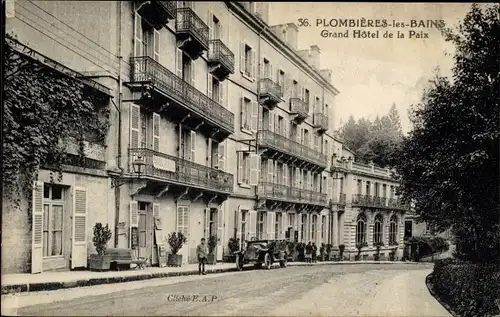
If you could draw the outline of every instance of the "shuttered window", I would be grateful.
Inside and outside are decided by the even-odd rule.
[[[59,256],[63,255],[63,234],[64,200],[64,187],[57,185],[52,185],[44,184],[43,227],[43,257]],[[85,239],[85,235],[86,233],[79,230],[77,235],[76,238],[80,239]],[[80,227],[79,225],[76,229],[78,230]]]

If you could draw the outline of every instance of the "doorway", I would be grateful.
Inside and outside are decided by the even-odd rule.
[[[138,230],[138,256],[146,258],[151,259],[153,246],[153,215],[152,211],[151,204],[146,202],[138,202],[138,213],[139,217]]]

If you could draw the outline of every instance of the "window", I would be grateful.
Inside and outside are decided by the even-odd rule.
[[[367,229],[366,222],[366,217],[364,214],[360,214],[357,218],[356,235],[356,245],[362,244],[366,243],[366,227]]]
[[[148,136],[148,117],[146,113],[145,112],[141,112],[141,142],[140,147],[143,148],[147,148],[148,146],[147,138]]]
[[[292,92],[292,96],[290,97],[297,98],[298,98],[299,94],[299,89],[298,82],[295,80],[293,80]]]
[[[64,199],[64,187],[59,185],[54,185],[44,184],[44,198],[43,221],[43,257],[59,256],[63,256],[63,239]]]
[[[301,233],[302,241],[306,241],[307,239],[306,232],[305,228],[306,230],[307,219],[307,215],[303,214],[305,215],[302,215],[301,224]]]
[[[374,245],[378,244],[382,242],[383,242],[383,218],[381,214],[377,214],[375,217],[374,226],[374,232],[373,241]]]
[[[252,107],[251,100],[245,97],[244,97],[242,101],[242,109],[241,113],[242,117],[242,124],[241,122],[242,129],[249,131],[251,130],[252,111]]]
[[[213,28],[212,30],[213,34],[212,35],[212,39],[221,39],[222,33],[222,26],[218,18],[214,15],[212,20],[213,24]]]
[[[304,102],[307,104],[309,104],[310,100],[310,93],[308,89],[305,89],[304,96]]]
[[[242,210],[241,213],[241,232],[240,241],[241,243],[245,241],[246,239],[247,226],[248,210]]]
[[[281,218],[282,220],[282,214],[280,213],[276,213],[275,218],[275,235],[274,239],[278,239],[280,238],[280,234],[282,231],[282,223]]]
[[[216,78],[212,77],[212,85],[211,99],[217,102],[218,103],[220,103],[220,96],[221,84]]]
[[[323,112],[327,117],[328,115],[328,104],[325,104],[324,107],[324,112]]]
[[[178,232],[182,232],[185,236],[187,236],[189,232],[189,207],[187,206],[178,206],[177,209],[177,230]]]
[[[288,214],[288,226],[292,228],[294,227],[295,223],[295,214]]]
[[[192,80],[192,79],[194,76],[194,68],[192,62],[190,58],[184,54],[182,54],[182,79],[186,82],[191,84]]]
[[[311,230],[311,240],[314,241],[315,241],[316,237],[317,223],[317,215],[313,215],[312,217]]]
[[[250,171],[249,160],[250,154],[241,152],[239,154],[240,162],[238,163],[239,167],[238,173],[239,172],[238,178],[240,183],[247,184],[249,184],[249,177]]]
[[[213,236],[211,235],[216,235],[217,233],[216,225],[217,209],[213,208],[210,209],[209,222],[209,228],[208,237]]]
[[[366,184],[366,195],[369,196],[371,195],[371,185],[370,181],[367,181]]]
[[[253,56],[252,49],[251,47],[245,44],[244,47],[244,67],[243,71],[244,75],[248,76],[249,77],[253,77],[252,67],[253,59],[252,61]]]
[[[263,69],[264,73],[263,74],[263,78],[267,78],[271,79],[272,77],[272,70],[271,65],[269,60],[265,59],[263,59]]]
[[[387,196],[387,185],[385,184],[383,184],[382,189],[382,197],[386,198]]]
[[[261,212],[258,213],[257,228],[257,239],[260,240],[264,238],[265,219],[265,213],[261,211]]]
[[[321,98],[317,97],[315,99],[315,105],[316,111],[323,113],[324,113],[324,109],[322,109],[320,99]]]
[[[138,202],[139,221],[138,226],[138,237],[139,247],[144,248],[146,247],[146,239],[147,235],[146,222],[147,207],[147,203],[143,202]]]
[[[380,193],[379,192],[379,188],[380,184],[376,182],[374,185],[374,189],[375,191],[374,195],[375,197],[379,197]]]
[[[277,121],[278,126],[278,130],[274,131],[280,133],[282,135],[284,135],[284,129],[285,131],[284,123],[284,119],[283,117],[278,115],[278,123]]]
[[[282,89],[281,90],[281,94],[282,98],[284,96],[285,86],[285,75],[284,71],[280,70],[279,69],[278,78],[278,83]]]
[[[286,29],[284,29],[282,30],[283,36],[283,41],[286,42],[287,42],[287,33]]]
[[[357,190],[358,194],[360,194],[361,196],[362,192],[362,180],[358,179],[357,182]]]
[[[323,242],[326,236],[326,216],[323,215],[322,217],[321,226],[321,238]]]
[[[398,228],[397,223],[398,220],[396,216],[394,214],[390,219],[389,238],[389,244],[392,245],[398,244],[397,237],[397,232]]]

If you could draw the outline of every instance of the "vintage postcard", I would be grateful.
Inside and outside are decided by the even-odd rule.
[[[75,1],[3,0],[2,212],[1,315],[136,316],[451,316],[455,317],[500,316],[499,151],[500,28],[498,3],[387,3],[199,1]]]

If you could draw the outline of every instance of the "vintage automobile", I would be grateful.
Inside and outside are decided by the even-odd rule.
[[[260,268],[264,265],[264,268],[269,270],[274,262],[279,262],[281,268],[286,268],[287,264],[288,252],[285,241],[267,240],[252,240],[250,241],[246,241],[246,249],[235,252],[236,258],[236,266],[238,270],[242,270],[244,264],[254,263],[256,268]]]

